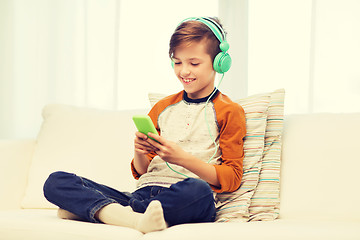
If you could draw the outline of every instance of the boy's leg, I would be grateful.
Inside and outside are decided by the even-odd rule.
[[[60,207],[58,214],[60,218],[81,219],[93,222],[101,222],[114,225],[133,228],[145,233],[165,229],[166,225],[160,201],[155,201],[150,203],[144,214],[135,212],[127,207],[132,196],[130,193],[124,193],[103,185],[94,182],[88,179],[64,172],[55,172],[49,176],[44,185],[44,195],[49,201]]]
[[[142,198],[137,197],[137,191],[133,192],[134,198],[130,200],[130,206],[137,212],[144,212],[150,201],[157,200],[161,202],[166,223],[170,226],[185,223],[214,222],[216,213],[213,192],[208,184],[202,180],[189,178],[175,184],[168,188],[153,187],[154,191],[150,194],[154,195],[150,199],[138,200]],[[157,194],[158,189],[162,190]]]
[[[94,182],[88,179],[80,177],[74,174],[63,172],[55,172],[49,176],[44,185],[44,195],[48,201],[69,212],[74,214],[84,220],[91,222],[99,222],[95,217],[95,213],[100,209],[105,206],[112,203],[119,203],[127,207],[130,197],[131,199],[131,194],[121,192],[106,186]],[[60,217],[69,215],[65,212],[59,212]]]
[[[134,228],[144,233],[161,230],[167,227],[164,218],[161,203],[157,201],[150,203],[144,214],[135,212],[130,207],[126,207],[133,194],[121,192],[109,187],[96,183],[88,179],[64,172],[55,172],[49,176],[44,185],[44,195],[49,201],[60,207],[58,213],[58,217],[76,220],[86,220],[92,222],[99,222],[99,220],[104,223]]]

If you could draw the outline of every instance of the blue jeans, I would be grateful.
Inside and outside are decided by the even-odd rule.
[[[188,178],[170,186],[170,188],[155,186],[150,186],[139,189],[132,193],[126,192],[121,192],[117,190],[71,173],[61,172],[54,172],[49,176],[44,185],[44,194],[47,200],[61,208],[73,213],[87,221],[92,222],[99,222],[95,217],[96,212],[105,206],[111,203],[118,203],[124,206],[130,206],[135,212],[144,213],[147,207],[152,200],[157,200],[161,202],[164,213],[164,217],[169,226],[185,223],[214,222],[216,213],[214,200],[212,191],[209,185],[203,180]]]

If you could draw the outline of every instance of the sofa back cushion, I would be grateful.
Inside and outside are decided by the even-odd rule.
[[[360,192],[358,172],[360,168],[359,146],[360,126],[360,113],[348,114],[335,114],[324,113],[320,114],[298,115],[285,116],[285,120],[283,140],[281,181],[281,197],[280,218],[322,218],[345,219],[349,220],[354,219],[360,220]]]
[[[133,144],[135,129],[132,119],[132,114],[146,113],[146,111],[110,111],[91,109],[62,105],[49,105],[43,108],[43,122],[38,136],[30,169],[27,188],[22,204],[22,208],[54,208],[55,206],[49,203],[43,196],[43,192],[42,187],[49,174],[55,171],[63,171],[72,172],[109,186],[126,191],[132,191],[135,187],[135,181],[132,176],[130,168],[130,163],[133,156]]]

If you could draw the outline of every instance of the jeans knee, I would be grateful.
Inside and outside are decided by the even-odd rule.
[[[213,202],[213,192],[208,183],[200,179],[190,178],[188,178],[183,181],[176,184],[175,185],[179,184],[179,188],[181,192],[182,193],[178,196],[182,196],[186,199],[191,201],[192,198],[196,199],[201,198],[208,198],[209,202]]]
[[[59,187],[63,186],[64,180],[69,178],[69,177],[74,174],[71,174],[64,172],[59,171],[51,173],[45,182],[43,188],[44,195],[47,200],[51,201],[51,199],[55,197],[58,193],[59,189]]]
[[[193,191],[197,193],[201,193],[203,195],[212,195],[212,190],[208,183],[203,180],[199,179],[191,178],[189,178],[185,180],[185,181]]]
[[[198,196],[197,197],[202,200],[198,202],[201,203],[201,208],[199,205],[199,218],[195,221],[198,222],[213,222],[215,219],[215,213],[216,215],[214,196],[213,192],[209,184],[203,180],[199,179],[191,179],[190,178],[189,183],[192,187],[193,194]]]
[[[164,212],[165,218],[169,225],[174,225],[182,223],[205,222],[210,222],[214,221],[215,215],[215,205],[214,201],[213,192],[208,183],[200,179],[188,178],[171,186],[169,190],[172,190],[174,194],[171,200],[171,204],[167,203],[168,208],[164,207]]]

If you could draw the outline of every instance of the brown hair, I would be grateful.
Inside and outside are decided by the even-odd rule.
[[[204,23],[194,20],[190,20],[181,23],[175,30],[171,37],[169,45],[169,57],[172,58],[177,47],[182,46],[188,46],[195,42],[197,43],[205,39],[207,40],[207,52],[211,57],[212,60],[214,60],[215,56],[221,51],[219,47],[220,42],[211,30]],[[217,23],[222,27],[221,23],[220,23],[218,18],[210,18]]]

